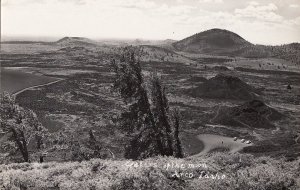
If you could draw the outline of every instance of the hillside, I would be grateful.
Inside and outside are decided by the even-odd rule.
[[[296,43],[274,46],[270,46],[255,44],[249,42],[237,34],[233,32],[227,30],[217,29],[211,29],[191,36],[176,42],[172,43],[170,49],[174,48],[177,51],[198,54],[205,54],[217,56],[245,57],[248,58],[261,58],[274,57],[290,61],[295,64],[300,64],[300,44]]]
[[[259,100],[253,100],[245,103],[241,105],[235,107],[227,108],[219,110],[218,114],[217,115],[213,120],[213,122],[225,125],[234,126],[238,126],[254,128],[263,128],[267,129],[274,128],[273,122],[280,119],[284,117],[283,115],[276,110],[267,105],[263,102]]]
[[[160,43],[163,44],[171,44],[176,42],[176,40],[171,39],[168,39],[164,40]]]
[[[247,154],[233,154],[215,153],[208,156],[204,156],[182,159],[177,159],[169,157],[160,157],[152,158],[141,161],[119,160],[107,160],[95,159],[90,161],[57,163],[53,162],[40,164],[38,163],[28,163],[4,165],[0,165],[0,189],[18,189],[22,190],[27,189],[33,190],[50,189],[56,190],[61,189],[101,190],[105,189],[122,190],[144,190],[148,189],[155,190],[162,190],[183,189],[192,190],[196,189],[201,190],[206,190],[225,189],[229,190],[244,189],[270,189],[274,190],[291,189],[296,189],[300,188],[300,172],[299,168],[300,160],[296,160],[292,162],[286,162],[282,159],[276,160],[269,157],[257,157]]]
[[[87,38],[79,37],[64,37],[64,38],[57,40],[59,41],[54,42],[55,45],[64,46],[90,46],[92,47],[97,46],[97,42],[94,41]]]
[[[300,65],[300,43],[293,43],[284,45],[278,46],[269,47],[271,48],[274,55],[275,56],[281,58],[285,60],[288,60],[297,65]]]
[[[206,53],[210,54],[212,53],[216,55],[225,55],[232,52],[242,48],[243,47],[251,45],[251,43],[250,43],[238,35],[234,33],[227,30],[216,29],[213,29],[198,33],[194,35],[177,42],[173,43],[173,45],[177,50],[182,51],[194,53]]]
[[[221,73],[210,79],[201,84],[197,87],[189,90],[189,93],[194,97],[214,98],[223,99],[245,100],[253,99],[254,98],[258,97],[259,91],[257,90],[253,87],[244,82],[237,77]]]
[[[147,62],[155,61],[156,62],[165,62],[184,63],[193,63],[195,62],[191,60],[186,57],[182,56],[167,48],[155,46],[145,45],[140,45],[142,46],[137,46],[136,50],[138,53],[140,61]]]

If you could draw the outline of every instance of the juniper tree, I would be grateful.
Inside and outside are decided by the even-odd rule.
[[[180,158],[182,158],[184,156],[181,143],[179,136],[179,131],[181,118],[179,117],[181,117],[178,109],[176,109],[173,111],[172,120],[173,118],[174,134],[174,156]]]
[[[131,49],[125,49],[124,53],[121,57],[120,62],[112,61],[112,67],[116,75],[115,77],[114,88],[118,91],[127,107],[122,113],[120,119],[120,125],[123,130],[125,130],[130,140],[129,144],[125,147],[125,157],[135,159],[141,159],[157,155],[165,155],[169,156],[174,155],[173,147],[174,139],[172,132],[172,127],[170,123],[168,102],[164,90],[158,77],[152,77],[150,84],[151,84],[151,92],[149,96],[142,74],[140,63],[136,59],[134,53]]]
[[[93,130],[90,130],[89,133],[89,139],[88,144],[89,146],[94,152],[92,156],[94,157],[92,158],[108,158],[110,154],[110,158],[114,159],[115,157],[114,153],[108,148],[104,146],[97,140],[95,135],[94,134]]]
[[[121,116],[121,125],[123,130],[125,130],[130,137],[131,141],[126,148],[125,153],[125,157],[138,159],[156,155],[164,151],[161,138],[159,131],[156,127],[153,115],[151,111],[149,100],[147,92],[143,83],[143,79],[140,64],[135,59],[134,53],[131,51],[126,51],[122,56],[119,63],[117,63],[113,60],[112,66],[116,75],[114,84],[114,88],[118,91],[127,106],[127,111],[124,111]]]
[[[1,95],[0,100],[0,128],[1,132],[7,135],[7,141],[2,143],[2,148],[3,148],[12,152],[18,150],[21,154],[25,162],[28,162],[30,158],[28,147],[29,143],[33,140],[35,140],[37,149],[40,149],[43,142],[43,138],[47,131],[39,122],[36,115],[31,110],[25,109],[19,106],[15,102],[14,97],[10,96],[10,95],[6,93]]]
[[[158,128],[163,135],[163,141],[165,149],[164,151],[166,155],[170,156],[173,155],[172,138],[172,131],[169,118],[169,107],[167,97],[166,99],[165,89],[162,85],[157,75],[158,74],[153,74],[151,80],[151,87],[152,98],[153,108],[152,110],[154,115],[156,127]]]

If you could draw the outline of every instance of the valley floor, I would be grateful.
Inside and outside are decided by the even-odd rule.
[[[297,160],[300,155],[300,73],[299,66],[283,60],[274,58],[252,59],[223,56],[213,56],[195,55],[152,47],[143,48],[144,54],[141,64],[146,81],[152,72],[156,72],[161,78],[165,85],[170,107],[179,109],[183,118],[180,136],[182,140],[183,149],[187,157],[201,153],[225,151],[247,153],[257,156],[270,156],[276,158],[284,157],[288,160]],[[43,45],[42,49],[38,46],[29,49],[23,48],[19,45],[10,44],[1,55],[2,66],[13,68],[21,67],[23,71],[29,72],[38,76],[43,76],[64,79],[56,83],[28,89],[17,95],[16,100],[22,107],[32,109],[37,115],[42,124],[54,135],[59,135],[61,131],[84,143],[89,136],[88,131],[93,130],[95,135],[101,144],[113,152],[118,159],[122,159],[126,142],[124,135],[117,127],[116,119],[124,106],[120,97],[111,88],[114,78],[110,65],[111,58],[116,57],[117,47],[81,48],[68,48],[48,46]],[[242,85],[245,83],[260,92],[258,98],[267,112],[262,111],[262,117],[254,118],[261,115],[246,115],[258,111],[249,107],[243,107],[249,100],[228,96],[227,92],[235,91],[230,88],[220,91],[219,87],[215,89],[205,85],[218,75],[223,76],[231,76]],[[63,181],[71,172],[69,168],[64,171],[57,170],[55,161],[60,162],[70,161],[69,150],[58,150],[52,149],[47,151],[49,156],[44,160],[50,164],[28,164],[33,176],[39,176],[33,172],[46,172],[45,176],[53,180],[48,183],[54,186],[57,179],[62,186]],[[90,173],[92,165],[87,167],[76,162],[66,164],[79,169],[71,180],[77,181],[84,186],[91,179],[85,179],[82,174],[88,170],[88,176],[97,181],[96,175]],[[213,98],[208,96],[204,97],[200,95],[202,86],[208,90],[216,90],[213,95],[223,94],[224,97]],[[21,173],[21,179],[15,176],[7,177],[14,181],[38,181],[38,177],[33,179],[24,177],[26,171],[17,170]],[[233,137],[250,140],[254,143],[249,146],[236,142],[231,142]],[[123,176],[114,182],[134,184],[137,176],[128,179]],[[253,160],[255,164],[252,172],[256,175],[255,170],[259,172],[266,166]],[[167,183],[176,184],[180,182],[171,180],[161,171],[157,171]],[[2,176],[12,175],[13,168],[5,169],[6,166],[2,166],[6,172],[0,173]],[[213,185],[208,182],[198,182],[193,180],[188,183],[193,187],[202,183]],[[277,119],[270,116],[273,112],[283,116]],[[109,186],[112,181],[111,177],[105,177],[108,181]],[[37,161],[39,157],[33,156],[31,161]],[[210,138],[199,136],[203,134],[208,134]],[[108,161],[98,160],[97,162],[111,163]],[[287,175],[294,175],[286,169]],[[93,161],[83,163],[93,165]],[[219,182],[225,186],[228,182]],[[96,166],[97,171],[104,175]],[[56,163],[61,168],[63,164]],[[275,165],[276,171],[281,172]],[[11,165],[6,167],[20,167]],[[267,127],[261,127],[266,123]],[[36,171],[33,167],[39,167]],[[243,173],[248,171],[244,168]],[[232,163],[233,167],[238,167]],[[272,180],[268,183],[273,184]],[[284,163],[288,165],[292,163]]]

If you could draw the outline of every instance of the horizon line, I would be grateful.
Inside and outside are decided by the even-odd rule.
[[[177,40],[179,39],[166,38],[162,39],[154,38],[144,38],[138,37],[134,38],[126,37],[95,37],[79,36],[67,35],[63,36],[63,35],[58,36],[34,35],[9,35],[5,34],[5,35],[2,34],[0,38],[1,40],[0,42],[16,42],[20,41],[27,42],[33,41],[31,42],[55,42],[63,38],[67,37],[74,38],[76,37],[81,38],[85,38],[96,41],[96,42],[102,40],[106,40],[123,41],[121,40],[128,41],[133,41],[137,40],[146,41],[162,41],[169,40],[180,41],[194,35],[208,30],[203,30],[203,31],[196,33],[184,38]],[[287,42],[280,44],[275,44],[257,43],[253,43],[241,36],[243,39],[249,42],[254,45],[276,46],[286,45],[296,43],[300,43],[300,42],[296,41],[291,42]],[[240,36],[240,35],[234,32],[230,31],[231,32],[236,34]],[[223,30],[227,30],[219,28],[217,29]],[[212,28],[211,30],[217,28]],[[30,39],[25,39],[27,38],[32,38]]]

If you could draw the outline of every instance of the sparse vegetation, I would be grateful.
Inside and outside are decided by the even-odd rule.
[[[41,124],[38,120],[34,112],[30,110],[22,108],[15,103],[14,97],[13,97],[6,93],[3,93],[0,98],[0,114],[1,118],[0,119],[0,129],[3,134],[7,136],[7,141],[1,143],[1,148],[7,151],[9,156],[13,156],[18,150],[21,154],[24,162],[30,162],[29,144],[34,141],[37,150],[40,150],[42,147],[44,139],[46,135],[47,131]]]
[[[230,155],[226,153],[214,153],[204,157],[196,157],[183,159],[179,159],[163,157],[156,157],[137,162],[133,162],[126,160],[120,160],[116,161],[95,159],[90,161],[57,163],[53,162],[40,164],[35,163],[29,164],[13,164],[0,166],[0,188],[5,190],[16,189],[29,189],[33,190],[48,189],[80,189],[84,190],[93,189],[150,189],[154,190],[167,189],[207,190],[224,189],[232,190],[241,189],[268,189],[277,190],[288,189],[295,190],[300,188],[300,183],[299,179],[300,175],[299,160],[291,162],[287,162],[281,159],[279,161],[269,157],[262,157],[256,158],[248,154],[236,154]],[[186,168],[171,167],[172,162],[174,164],[184,164]],[[208,168],[190,166],[205,163]],[[225,178],[222,179],[223,174]]]

